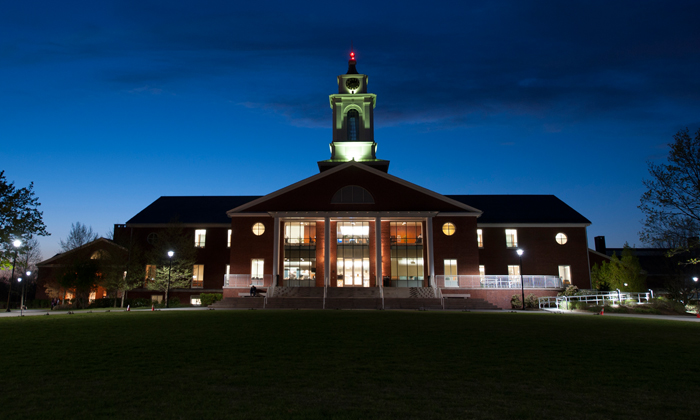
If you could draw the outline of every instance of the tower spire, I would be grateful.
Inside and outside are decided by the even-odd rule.
[[[355,67],[356,65],[355,55],[353,45],[351,40],[351,50],[350,55],[349,66],[348,70],[346,74],[359,74]]]

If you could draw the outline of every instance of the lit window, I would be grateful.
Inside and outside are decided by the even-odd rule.
[[[444,273],[445,287],[458,287],[457,266],[457,261],[454,259],[444,259]]]
[[[448,222],[444,224],[443,223],[442,229],[443,233],[448,236],[452,236],[455,232],[455,225],[449,222]]]
[[[570,285],[571,283],[571,279],[570,266],[568,265],[561,265],[558,267],[559,271],[559,276],[562,280],[563,285]]]
[[[264,273],[264,259],[252,259],[251,270],[251,284],[260,286],[263,285]]]
[[[485,266],[483,265],[479,265],[479,274],[481,279],[483,280],[485,277]]]
[[[145,278],[146,282],[153,281],[155,281],[156,275],[156,265],[146,265],[145,274]]]
[[[92,254],[90,258],[93,259],[97,260],[101,259],[105,259],[109,258],[109,254],[104,250],[97,250]]]
[[[195,230],[195,247],[201,248],[205,248],[206,234],[206,230],[204,229],[199,229]]]
[[[519,277],[520,275],[520,266],[518,265],[509,265],[508,268],[508,275],[511,277]]]
[[[229,229],[228,232],[227,247],[229,248],[231,247],[231,243],[232,231],[233,230]]]
[[[558,233],[556,236],[556,239],[557,243],[561,245],[566,244],[568,239],[566,234],[562,233]]]
[[[477,229],[477,238],[478,246],[479,248],[483,248],[483,234],[482,229]]]
[[[203,288],[204,275],[204,265],[194,265],[193,268],[192,288]]]
[[[201,306],[201,297],[198,295],[191,295],[190,297],[190,301],[191,305],[196,306]]]
[[[258,236],[262,235],[265,231],[265,226],[261,223],[258,222],[253,225],[252,230],[255,235]]]
[[[151,295],[151,301],[154,303],[161,303],[163,300],[163,296],[161,295]]]
[[[506,229],[505,231],[506,237],[506,241],[507,247],[511,248],[518,247],[517,230],[515,229]]]

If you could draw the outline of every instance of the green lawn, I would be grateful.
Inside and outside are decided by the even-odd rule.
[[[477,418],[503,419],[581,418],[588,419],[696,418],[700,410],[700,324],[597,316],[498,313],[365,311],[251,311],[119,312],[0,319],[3,368],[0,385],[0,419],[216,419],[220,418],[341,419]]]

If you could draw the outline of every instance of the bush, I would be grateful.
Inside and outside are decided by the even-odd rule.
[[[650,299],[649,304],[651,307],[662,312],[671,313],[681,314],[685,314],[686,310],[685,306],[681,303],[668,299],[664,297],[657,297],[659,298]]]
[[[574,296],[580,294],[579,291],[578,287],[574,285],[570,285],[568,286],[567,286],[564,292],[560,292],[559,291],[558,296]]]
[[[522,304],[521,300],[520,295],[513,295],[511,298],[511,307],[514,309],[518,309],[522,308]]]
[[[115,299],[113,298],[99,298],[101,299],[96,299],[87,307],[91,309],[94,308],[110,308],[115,306]],[[121,299],[117,297],[116,302],[116,304],[118,308],[121,304]]]
[[[201,305],[204,306],[208,306],[213,304],[214,303],[223,299],[223,295],[220,293],[212,293],[206,294],[202,293],[204,294],[200,294]]]
[[[526,308],[539,308],[539,301],[537,296],[533,294],[529,294],[525,299],[525,304]]]

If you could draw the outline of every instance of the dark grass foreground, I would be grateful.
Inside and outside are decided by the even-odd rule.
[[[226,311],[170,312],[166,311],[67,315],[0,319],[3,369],[0,384],[0,419],[245,419],[268,418],[291,419],[446,419],[450,418],[517,419],[567,418],[602,419],[695,418],[700,410],[700,324],[593,316],[569,316],[544,314],[345,311]]]

